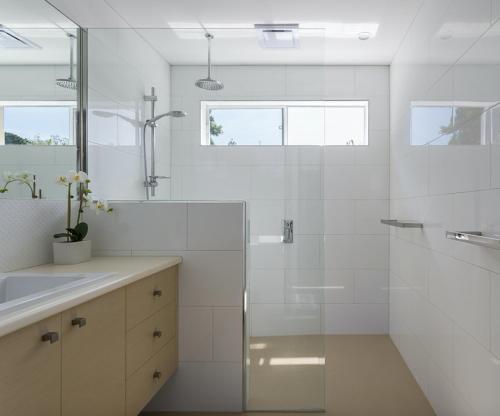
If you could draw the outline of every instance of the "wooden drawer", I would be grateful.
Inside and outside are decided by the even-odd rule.
[[[125,289],[118,289],[62,313],[62,416],[123,416],[125,408]]]
[[[178,356],[177,347],[177,336],[166,345],[142,367],[127,380],[127,416],[137,416],[146,405],[162,386],[174,373],[177,367]],[[155,379],[156,372],[160,372],[159,373]]]
[[[60,415],[61,410],[61,341],[53,339],[53,343],[42,341],[41,337],[48,332],[55,332],[60,336],[61,324],[61,315],[57,315],[8,335],[0,339],[0,414],[7,416],[25,416],[29,415],[44,416],[55,416]]]
[[[127,287],[127,329],[131,329],[144,320],[165,306],[177,301],[177,273],[178,267],[174,266],[132,284]]]
[[[127,333],[127,377],[132,374],[149,359],[154,355],[167,343],[176,336],[177,318],[177,307],[175,302],[172,302],[136,326]]]

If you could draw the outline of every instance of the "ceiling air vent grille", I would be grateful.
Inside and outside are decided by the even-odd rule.
[[[296,48],[300,47],[298,34],[299,24],[255,24],[255,30],[256,28],[259,43],[262,48]]]

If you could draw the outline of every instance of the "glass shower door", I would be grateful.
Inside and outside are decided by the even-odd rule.
[[[322,312],[324,277],[322,264],[323,252],[322,150],[320,146],[283,146],[283,166],[268,168],[264,176],[268,184],[275,181],[284,187],[278,192],[271,193],[274,199],[258,199],[250,201],[248,209],[249,225],[247,309],[246,342],[246,409],[252,411],[320,411],[325,409],[325,347],[322,326]]]

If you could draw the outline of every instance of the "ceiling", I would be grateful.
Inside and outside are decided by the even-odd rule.
[[[43,65],[47,64],[56,65],[68,64],[69,58],[69,41],[67,37],[68,32],[75,33],[77,25],[53,7],[43,0],[0,0],[0,24],[36,44],[39,48],[21,49],[1,49],[0,58],[0,65]]]
[[[180,1],[162,0],[47,0],[77,23],[86,28],[135,28],[170,64],[203,64],[206,59],[206,45],[203,35],[207,29],[215,35],[213,58],[216,64],[389,64],[420,6],[421,0],[253,0],[184,0]],[[255,23],[299,23],[300,48],[283,50],[259,48],[254,27]],[[370,40],[360,41],[357,35],[367,27],[374,35]]]

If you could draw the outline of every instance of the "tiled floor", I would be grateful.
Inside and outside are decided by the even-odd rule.
[[[254,347],[251,351],[251,374],[249,403],[253,409],[265,408],[269,410],[277,409],[285,403],[290,408],[315,408],[324,403],[327,416],[434,416],[435,414],[389,337],[382,335],[357,335],[349,336],[341,335],[321,337],[306,336],[292,337],[266,337],[252,338],[251,343]],[[203,416],[203,413],[149,413],[148,416]],[[326,353],[326,362],[324,366],[321,355],[322,350]],[[281,413],[269,413],[273,416],[279,416]],[[270,358],[274,359],[274,365],[270,365]],[[302,413],[293,413],[294,416],[300,416]]]

